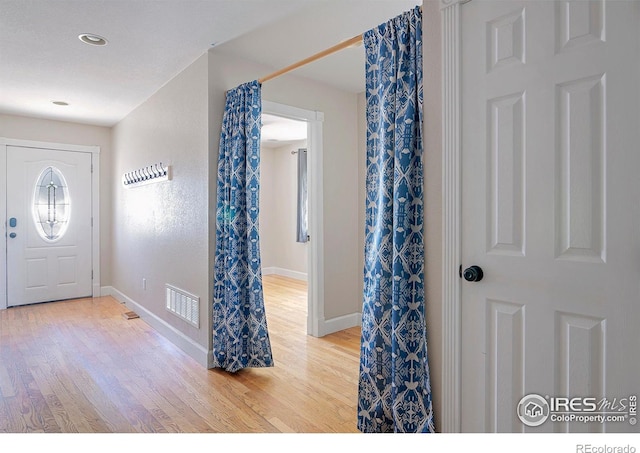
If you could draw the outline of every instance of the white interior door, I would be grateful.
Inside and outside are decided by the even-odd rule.
[[[7,306],[14,306],[49,301],[86,297],[92,295],[91,167],[91,154],[87,153],[12,146],[7,146]]]
[[[462,430],[467,432],[573,431],[639,431],[640,424],[634,424],[633,395],[640,394],[640,179],[639,49],[640,1],[503,1],[473,0],[462,6],[462,271],[476,264],[484,271],[482,281],[462,281]],[[561,421],[593,414],[592,399],[614,402],[603,410],[625,415],[625,420],[596,423]],[[517,407],[524,395],[538,394],[541,398],[525,400],[529,407]],[[568,408],[563,398],[576,398]],[[527,411],[527,424],[521,420],[522,411]]]

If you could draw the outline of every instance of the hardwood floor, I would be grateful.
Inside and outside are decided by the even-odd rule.
[[[253,433],[291,432],[316,433],[355,433],[360,329],[353,328],[321,338],[306,336],[306,284],[281,276],[264,276],[265,303],[275,366],[264,369],[246,369],[234,374],[202,367],[140,319],[126,320],[121,315],[130,309],[110,297],[58,302],[0,310],[0,432],[128,433],[132,432]]]

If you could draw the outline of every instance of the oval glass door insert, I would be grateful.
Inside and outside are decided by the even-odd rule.
[[[51,242],[57,241],[63,237],[67,229],[70,216],[70,199],[67,185],[65,179],[60,170],[54,167],[49,167],[44,169],[37,181],[34,194],[33,211],[33,215],[36,229],[42,238]]]

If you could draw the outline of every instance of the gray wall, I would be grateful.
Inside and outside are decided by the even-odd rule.
[[[423,74],[424,118],[424,151],[425,237],[425,270],[426,312],[428,348],[436,429],[440,430],[438,415],[442,413],[441,393],[442,383],[442,313],[442,221],[442,138],[441,41],[440,0],[425,0],[423,4],[423,56],[424,70]]]
[[[307,147],[307,141],[303,140],[277,147],[262,147],[261,151],[260,220],[260,238],[262,265],[263,269],[273,267],[303,274],[307,274],[307,251],[308,243],[296,243],[297,233],[297,155],[292,155],[291,151]]]
[[[113,249],[112,284],[115,289],[142,306],[153,315],[195,342],[205,351],[209,349],[210,340],[209,303],[210,297],[208,223],[209,132],[207,95],[208,89],[208,58],[206,53],[164,86],[113,128]],[[167,283],[200,297],[200,329],[196,328],[165,310],[165,287]],[[172,166],[172,181],[125,189],[119,181],[122,173],[160,162]],[[143,290],[142,279],[147,281],[147,289]]]
[[[82,124],[3,114],[0,114],[0,137],[16,139],[78,145],[100,146],[100,247],[101,251],[100,274],[101,286],[111,286],[111,193],[110,188],[112,184],[111,155],[111,128]]]

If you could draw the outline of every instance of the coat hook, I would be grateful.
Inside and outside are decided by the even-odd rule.
[[[149,182],[157,178],[168,177],[169,166],[164,166],[160,161],[159,163],[151,164],[138,169],[123,173],[122,179],[124,186],[135,185],[141,183]]]

